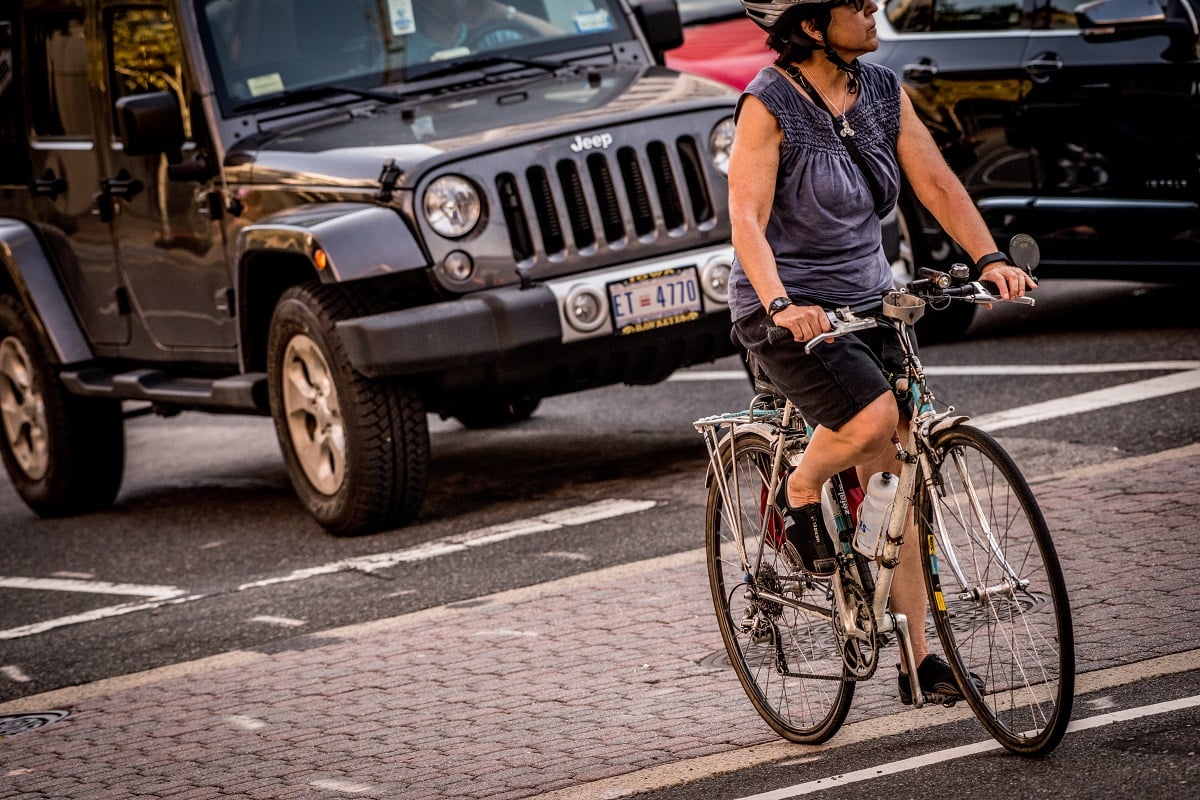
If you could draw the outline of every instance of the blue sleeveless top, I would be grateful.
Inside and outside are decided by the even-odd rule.
[[[831,306],[852,305],[873,300],[892,286],[891,270],[881,244],[881,228],[869,184],[835,131],[834,118],[804,97],[785,74],[766,66],[747,87],[744,93],[757,97],[780,123],[782,138],[773,205],[765,236],[776,258],[778,273],[789,294]],[[898,196],[900,175],[896,148],[900,125],[900,83],[894,72],[877,64],[861,62],[860,97],[846,115],[861,154],[882,188],[886,212],[894,206]],[[730,281],[730,304],[733,320],[742,319],[762,305],[735,255]]]

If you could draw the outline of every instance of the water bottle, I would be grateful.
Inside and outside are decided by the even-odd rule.
[[[883,472],[872,475],[868,482],[864,498],[858,510],[858,522],[853,542],[854,549],[868,557],[875,557],[883,523],[893,504],[898,484],[896,476],[888,472]]]

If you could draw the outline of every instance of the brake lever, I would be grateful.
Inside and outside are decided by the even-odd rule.
[[[811,353],[813,347],[827,339],[840,337],[856,331],[876,327],[878,321],[873,317],[859,317],[847,307],[842,307],[835,311],[826,313],[832,327],[831,331],[821,333],[806,342],[804,347],[805,353]]]
[[[1031,306],[1036,304],[1035,298],[1026,296],[1011,297],[1005,300],[992,292],[998,292],[998,288],[992,281],[977,281],[969,284],[972,289],[972,294],[965,298],[972,303],[988,303],[1009,302]]]

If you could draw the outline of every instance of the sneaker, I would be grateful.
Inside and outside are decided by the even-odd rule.
[[[827,531],[819,503],[812,503],[796,508],[789,504],[786,493],[786,475],[776,490],[775,503],[782,519],[786,539],[799,555],[802,569],[816,575],[832,575],[836,570],[835,549]]]
[[[918,682],[927,702],[938,702],[950,705],[964,697],[950,667],[940,656],[929,653],[917,668]],[[913,700],[908,675],[900,671],[898,677],[900,700],[905,705],[913,705]],[[970,680],[982,692],[984,685],[983,679],[974,673],[970,673]]]

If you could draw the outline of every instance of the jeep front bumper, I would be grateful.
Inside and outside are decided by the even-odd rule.
[[[340,321],[335,325],[352,367],[368,377],[444,374],[480,366],[516,379],[516,374],[537,371],[530,359],[545,363],[599,349],[609,354],[642,350],[654,339],[677,342],[693,337],[713,338],[714,332],[729,331],[724,279],[733,251],[724,245],[690,253],[540,282],[526,289],[514,286],[485,290],[441,303]],[[672,316],[637,326],[638,332],[616,332],[609,288],[676,270],[694,269],[702,294],[698,312]],[[594,321],[581,328],[568,320],[568,300],[583,291],[606,301],[599,324]],[[675,366],[694,363],[698,353],[715,348],[719,356],[729,352],[727,342],[696,349],[684,346]],[[614,382],[605,378],[598,378],[595,385]]]

